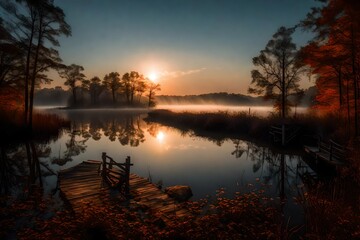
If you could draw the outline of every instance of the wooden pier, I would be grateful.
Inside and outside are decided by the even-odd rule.
[[[185,217],[190,215],[188,210],[181,207],[181,204],[163,192],[155,185],[151,183],[146,179],[128,172],[128,176],[121,175],[114,166],[125,165],[124,170],[130,163],[130,158],[127,158],[125,164],[121,164],[117,163],[110,158],[106,157],[110,162],[104,164],[105,155],[103,155],[103,161],[91,160],[85,161],[69,169],[63,170],[59,173],[59,186],[61,194],[64,199],[75,213],[79,214],[85,203],[95,206],[106,206],[111,202],[112,204],[117,203],[120,205],[130,207],[137,207],[145,211],[158,213],[165,221],[171,216]],[[120,177],[123,182],[117,183],[113,177]]]

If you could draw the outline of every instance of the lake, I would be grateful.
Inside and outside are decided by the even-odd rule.
[[[124,162],[126,157],[130,156],[134,165],[130,171],[142,177],[148,178],[154,183],[159,184],[165,187],[175,185],[187,185],[191,187],[194,195],[192,199],[195,200],[207,197],[214,199],[217,189],[224,188],[228,197],[237,192],[246,192],[258,189],[264,189],[267,195],[276,201],[280,199],[287,200],[281,208],[287,218],[290,217],[292,224],[303,223],[302,208],[294,203],[293,198],[305,191],[305,186],[302,180],[302,176],[315,174],[303,159],[302,154],[291,151],[283,152],[240,139],[206,138],[196,136],[190,132],[182,132],[176,129],[145,121],[147,114],[147,109],[132,110],[128,109],[118,110],[111,109],[99,110],[72,110],[42,109],[42,111],[55,113],[72,121],[71,129],[63,130],[58,139],[51,140],[48,144],[36,144],[36,148],[43,153],[40,157],[42,178],[44,185],[45,193],[51,193],[57,186],[57,176],[51,173],[56,173],[60,170],[69,168],[89,159],[101,159],[102,152],[106,152],[110,156],[119,162]],[[22,191],[15,187],[12,192],[18,193]],[[8,153],[12,155],[17,153]]]

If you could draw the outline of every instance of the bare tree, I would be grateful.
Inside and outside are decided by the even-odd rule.
[[[147,88],[148,92],[147,96],[148,98],[148,107],[152,107],[156,105],[155,98],[156,92],[161,90],[160,85],[148,80]]]
[[[275,106],[279,111],[283,119],[286,117],[287,110],[291,103],[288,97],[292,95],[297,94],[301,91],[298,84],[300,80],[299,76],[303,68],[295,45],[292,41],[291,35],[292,35],[295,29],[293,28],[280,27],[273,37],[267,44],[265,49],[261,51],[259,56],[253,58],[253,64],[260,69],[252,70],[252,80],[251,84],[255,87],[250,87],[248,91],[250,93],[259,95],[263,95],[265,99],[275,99]]]

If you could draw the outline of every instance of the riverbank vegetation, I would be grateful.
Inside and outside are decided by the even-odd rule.
[[[148,113],[148,117],[144,120],[151,122],[156,122],[168,126],[175,127],[185,132],[192,131],[195,135],[202,136],[208,134],[212,135],[217,134],[223,137],[248,139],[254,141],[271,142],[269,132],[272,126],[282,124],[283,120],[277,115],[271,115],[266,117],[262,116],[249,114],[248,112],[235,112],[221,111],[213,113],[175,112],[167,110],[155,110]],[[315,138],[330,139],[335,139],[345,144],[349,133],[339,122],[342,119],[337,119],[333,114],[323,115],[318,115],[312,113],[308,114],[299,114],[287,119],[285,124],[298,127],[301,131],[298,137],[298,144],[301,148],[305,140],[316,141]]]

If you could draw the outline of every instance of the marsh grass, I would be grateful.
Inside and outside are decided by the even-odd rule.
[[[148,113],[148,117],[144,120],[151,122],[157,122],[169,126],[177,128],[184,132],[191,131],[200,136],[212,134],[222,135],[225,138],[240,137],[245,140],[250,140],[258,142],[270,142],[269,130],[272,125],[281,125],[284,121],[276,115],[272,115],[265,117],[249,114],[246,112],[235,112],[221,111],[213,113],[176,112],[172,112],[168,110],[156,110]],[[293,126],[297,126],[301,129],[301,133],[298,138],[294,143],[302,147],[302,143],[312,140],[316,142],[319,139],[332,139],[344,144],[348,138],[348,131],[343,127],[347,124],[342,124],[342,120],[333,115],[325,115],[299,114],[295,117],[290,117],[283,123]]]

